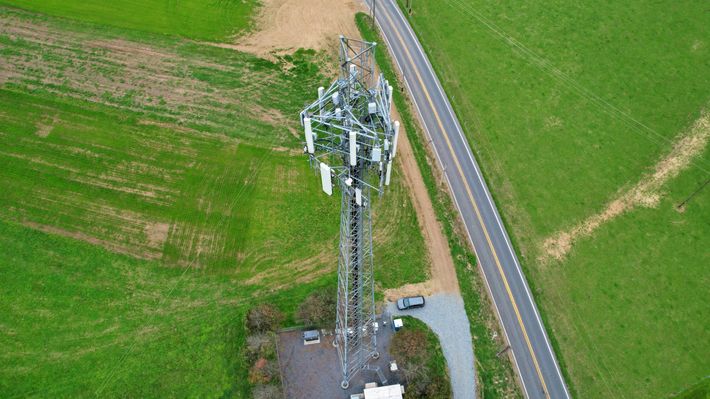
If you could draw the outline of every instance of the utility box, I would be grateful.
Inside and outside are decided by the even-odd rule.
[[[381,387],[367,388],[364,391],[364,399],[402,399],[404,392],[404,387],[398,383],[394,385],[385,386]]]
[[[394,331],[399,331],[403,326],[403,320],[401,319],[394,319],[392,325]]]
[[[320,332],[317,330],[308,330],[310,331],[305,331],[303,334],[303,339],[304,345],[308,345],[321,343],[320,342]]]

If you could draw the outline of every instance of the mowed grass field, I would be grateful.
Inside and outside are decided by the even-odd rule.
[[[99,24],[153,33],[182,36],[186,38],[213,41],[224,41],[251,28],[252,15],[258,5],[257,0],[216,0],[212,1],[196,0],[126,0],[89,2],[73,0],[1,0],[0,5],[12,6],[56,16],[87,21]]]
[[[710,188],[700,189],[681,210],[676,207],[710,179],[710,152],[707,148],[707,113],[710,106],[710,15],[704,2],[641,1],[572,3],[561,1],[494,2],[447,0],[439,2],[414,2],[414,12],[410,18],[456,110],[512,236],[575,396],[584,398],[669,397],[699,382],[710,371],[710,309],[707,305],[710,298]],[[544,243],[579,226],[595,228],[576,236],[567,252],[555,259]],[[659,170],[675,163],[689,164],[658,184],[651,183]],[[650,183],[647,197],[629,200],[624,195]],[[694,150],[678,151],[682,136],[698,139]],[[620,213],[614,206],[625,205]]]
[[[328,81],[319,68],[331,60],[327,54],[301,50],[274,62],[182,38],[178,29],[163,35],[126,29],[119,15],[111,26],[10,8],[0,8],[0,281],[0,397],[160,396],[251,397],[244,354],[244,313],[256,303],[274,303],[287,314],[287,324],[294,324],[293,312],[304,297],[317,288],[335,284],[340,200],[321,193],[319,180],[302,154],[298,110],[315,96],[315,88]],[[427,279],[428,261],[415,213],[401,179],[394,179],[385,201],[374,200],[374,228],[380,240],[375,248],[376,278],[381,289]]]

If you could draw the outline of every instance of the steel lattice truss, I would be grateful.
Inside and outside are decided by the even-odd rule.
[[[323,189],[328,195],[332,195],[332,183],[336,182],[342,193],[340,238],[338,272],[338,297],[335,344],[338,349],[343,375],[342,387],[346,389],[351,379],[358,371],[368,368],[369,360],[377,357],[376,340],[370,193],[381,194],[390,181],[392,162],[396,152],[399,123],[391,121],[392,88],[380,73],[375,82],[374,53],[376,44],[340,36],[340,76],[328,89],[318,88],[318,99],[301,112],[301,121],[304,128],[306,141],[304,151],[309,154],[311,165],[320,172]]]

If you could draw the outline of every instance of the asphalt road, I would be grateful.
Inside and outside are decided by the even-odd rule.
[[[393,0],[377,0],[376,18],[390,50],[402,74],[441,165],[475,251],[512,353],[525,395],[529,398],[568,398],[569,394],[537,309],[508,236],[458,121],[440,84],[416,36],[403,15]]]

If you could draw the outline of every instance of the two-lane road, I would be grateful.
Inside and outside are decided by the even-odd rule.
[[[441,165],[475,251],[512,353],[526,398],[568,398],[569,394],[536,307],[505,229],[458,121],[438,80],[421,46],[406,19],[393,0],[378,0],[376,14],[377,21],[414,101]]]

